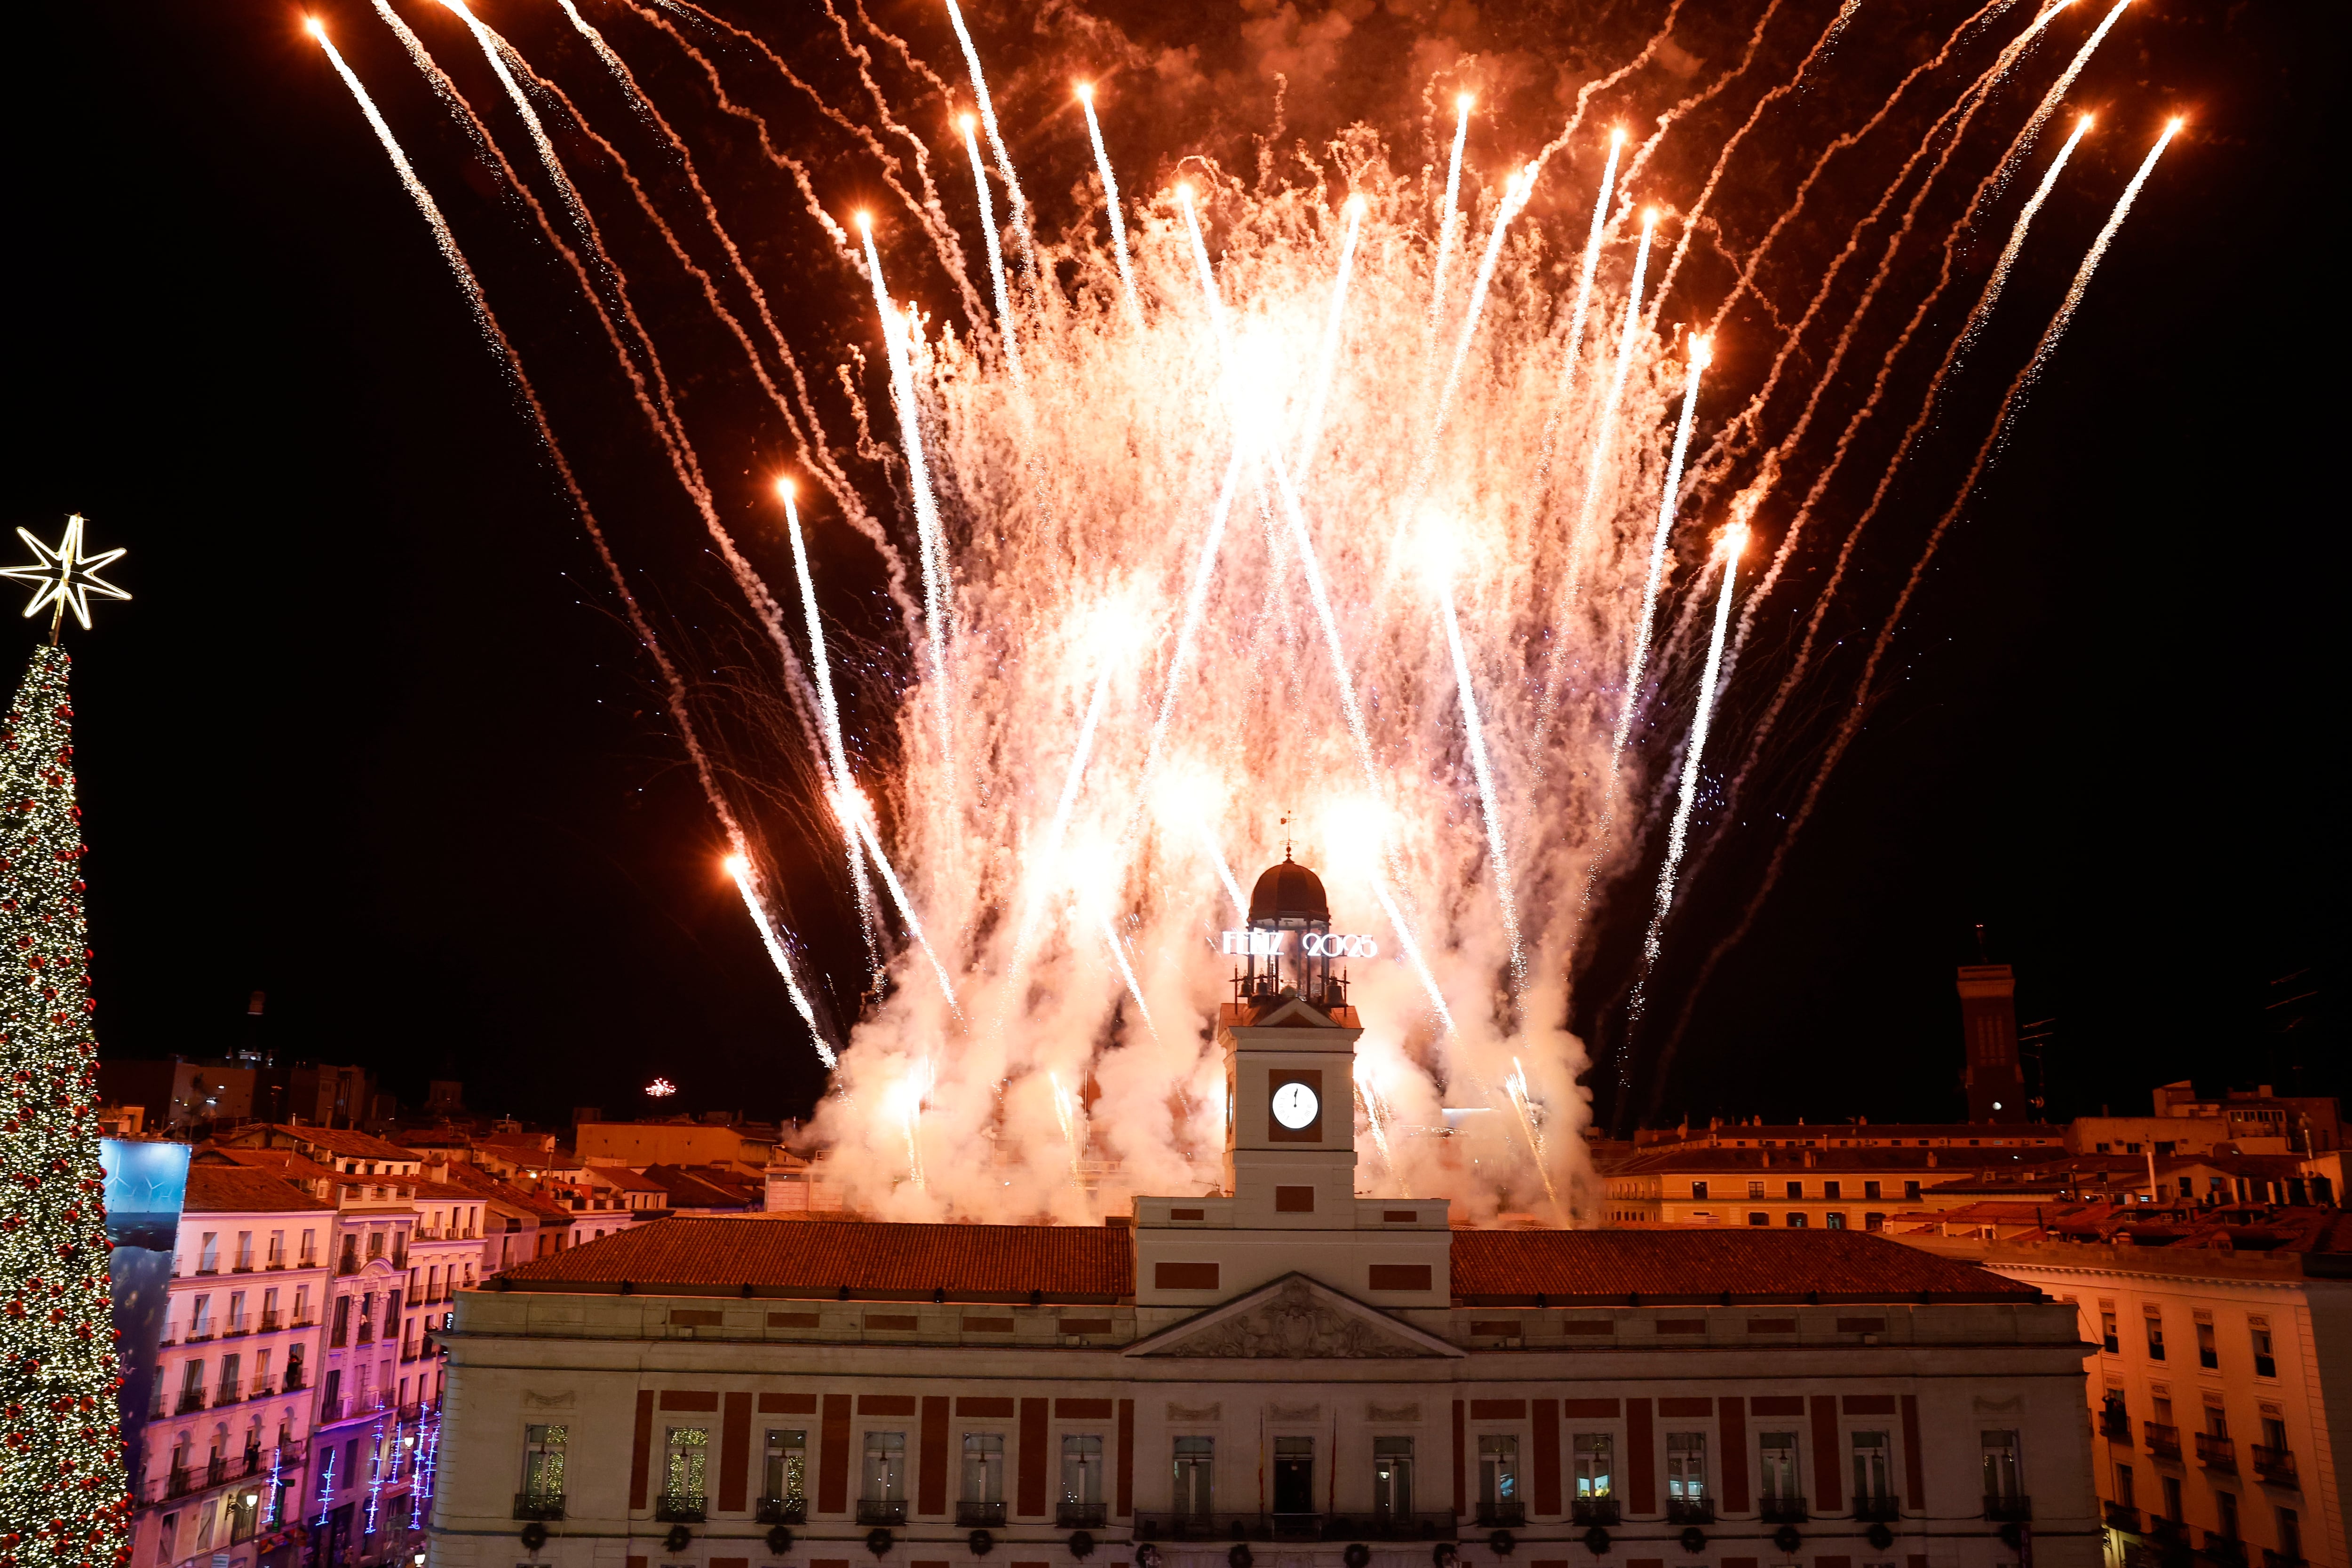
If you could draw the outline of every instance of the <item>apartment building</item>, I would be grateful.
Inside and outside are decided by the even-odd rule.
[[[2046,1207],[2036,1225],[1964,1227],[1945,1215],[1935,1224],[1897,1229],[1895,1239],[1943,1258],[1970,1261],[2042,1291],[2075,1312],[2084,1342],[2096,1349],[2085,1379],[2087,1417],[2095,1434],[2092,1468],[2107,1531],[2107,1561],[2120,1568],[2198,1560],[2228,1568],[2287,1568],[2352,1562],[2343,1500],[2352,1479],[2352,1218],[2333,1207],[2119,1205],[2097,1203]]]
[[[297,1551],[303,1481],[310,1454],[313,1383],[321,1348],[321,1310],[330,1290],[334,1206],[270,1172],[199,1156],[190,1165],[153,1399],[136,1447],[131,1562],[139,1568],[210,1562],[225,1568],[289,1568]]]
[[[1727,1140],[1657,1145],[1595,1158],[1605,1224],[1659,1223],[1796,1229],[1880,1229],[1890,1214],[1918,1207],[1927,1192],[1957,1173],[1950,1167],[1955,1155],[1974,1162],[1990,1154],[2020,1169],[2032,1150],[1872,1145],[1821,1148],[1808,1144],[1747,1146]]]

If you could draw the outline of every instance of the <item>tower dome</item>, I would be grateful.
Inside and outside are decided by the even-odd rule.
[[[1248,916],[1251,925],[1295,921],[1328,925],[1329,919],[1328,901],[1318,873],[1296,862],[1286,852],[1285,861],[1263,872],[1252,890]]]

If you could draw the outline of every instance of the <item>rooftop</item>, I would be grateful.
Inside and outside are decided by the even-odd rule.
[[[599,1292],[617,1290],[893,1300],[929,1299],[937,1291],[960,1301],[1115,1301],[1136,1293],[1132,1233],[1124,1228],[887,1223],[744,1216],[678,1217],[631,1229],[507,1271],[503,1289]],[[1452,1239],[1454,1294],[1463,1305],[1610,1304],[1726,1303],[1731,1301],[2031,1301],[2039,1291],[1980,1270],[1859,1231],[1456,1231]]]
[[[192,1163],[189,1167],[184,1212],[190,1215],[234,1212],[262,1213],[331,1211],[335,1206],[314,1197],[283,1176],[269,1170],[234,1164]]]
[[[422,1158],[417,1152],[362,1132],[305,1124],[269,1124],[257,1128],[240,1129],[240,1135],[257,1131],[325,1149],[338,1157],[377,1161],[415,1162]]]

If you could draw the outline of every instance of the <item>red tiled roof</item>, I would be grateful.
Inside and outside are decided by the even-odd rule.
[[[899,1223],[680,1216],[647,1224],[507,1270],[500,1277],[512,1287],[562,1291],[569,1286],[612,1287],[627,1281],[635,1288],[737,1291],[747,1283],[767,1294],[831,1298],[845,1287],[858,1299],[926,1300],[938,1289],[961,1301],[1027,1300],[1034,1291],[1053,1301],[1112,1301],[1135,1293],[1132,1233],[1109,1228]]]
[[[367,1134],[352,1130],[329,1128],[308,1124],[268,1124],[258,1131],[322,1148],[342,1156],[364,1160],[414,1162],[421,1157],[416,1152]]]
[[[196,1163],[226,1161],[242,1166],[268,1171],[296,1181],[341,1180],[339,1174],[290,1149],[276,1149],[212,1146],[200,1149],[194,1156]]]
[[[502,1277],[523,1289],[610,1288],[734,1291],[748,1284],[765,1295],[835,1296],[845,1287],[858,1299],[921,1299],[940,1289],[956,1300],[1024,1300],[1033,1291],[1056,1301],[1110,1301],[1135,1293],[1132,1233],[1125,1228],[775,1219],[751,1217],[676,1217],[520,1266]],[[1452,1241],[1454,1295],[1469,1306],[1531,1304],[1539,1292],[1555,1304],[1576,1301],[1693,1302],[1724,1298],[1889,1301],[1931,1295],[1940,1300],[2031,1301],[2039,1291],[1971,1265],[1937,1258],[1863,1232],[1683,1229],[1672,1231],[1456,1231]]]
[[[229,1164],[190,1164],[184,1213],[331,1211],[334,1206],[311,1196],[284,1177],[268,1170]]]
[[[1756,1230],[1740,1228],[1652,1230],[1455,1231],[1452,1249],[1454,1295],[1468,1305],[1532,1304],[1538,1292],[1554,1304],[1574,1301],[1696,1302],[1733,1298],[1888,1301],[1932,1295],[1942,1300],[2033,1300],[2040,1292],[1973,1266],[1937,1258],[1862,1231]]]

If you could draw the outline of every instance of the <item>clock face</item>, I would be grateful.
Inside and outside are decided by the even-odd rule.
[[[1318,1098],[1313,1090],[1303,1082],[1292,1082],[1281,1085],[1274,1092],[1271,1109],[1276,1121],[1285,1128],[1296,1131],[1307,1127],[1316,1120],[1319,1111]]]

